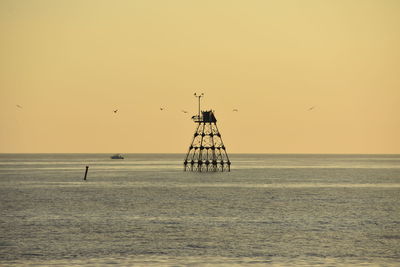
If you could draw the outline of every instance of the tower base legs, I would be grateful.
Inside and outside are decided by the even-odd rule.
[[[230,162],[223,164],[206,164],[188,163],[184,163],[184,171],[206,172],[230,172]]]

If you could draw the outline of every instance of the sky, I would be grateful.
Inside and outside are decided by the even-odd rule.
[[[88,0],[0,0],[0,153],[186,153],[196,126],[190,117],[197,113],[197,102],[192,93],[203,93],[202,110],[215,109],[218,126],[228,153],[368,153],[399,154],[400,147],[400,1],[394,0],[269,0],[206,0],[198,1],[176,0],[120,0],[116,1]]]

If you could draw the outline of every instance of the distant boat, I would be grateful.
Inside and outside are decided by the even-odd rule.
[[[124,157],[120,154],[114,154],[116,155],[112,155],[111,158],[112,159],[124,159]]]

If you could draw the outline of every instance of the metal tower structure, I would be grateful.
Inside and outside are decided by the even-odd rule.
[[[184,171],[195,171],[202,172],[215,171],[213,172],[222,171],[230,171],[230,166],[231,164],[216,123],[217,121],[213,110],[201,111],[200,106],[201,99],[205,94],[195,94],[193,95],[198,98],[198,115],[193,116],[192,118],[197,125],[189,150],[184,161]]]

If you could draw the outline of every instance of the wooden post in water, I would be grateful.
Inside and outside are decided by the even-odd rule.
[[[85,170],[84,180],[86,180],[87,175],[89,166],[86,166],[86,172]]]

